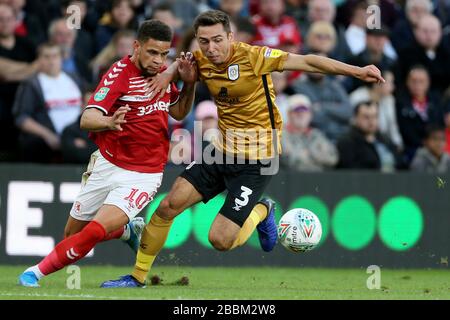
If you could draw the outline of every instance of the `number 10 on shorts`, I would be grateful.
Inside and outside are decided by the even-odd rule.
[[[126,197],[123,199],[129,202],[130,206],[134,207],[134,203],[136,206],[138,210],[142,209],[151,198],[151,196],[146,192],[140,192],[136,199],[135,198],[137,194],[139,191],[139,189],[132,188],[130,194]]]

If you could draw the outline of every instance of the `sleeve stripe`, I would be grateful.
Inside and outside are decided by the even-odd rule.
[[[169,107],[170,106],[172,106],[177,103],[178,103],[180,99],[180,95],[178,95],[176,100],[174,102],[170,103]]]
[[[108,114],[108,111],[102,107],[97,105],[89,105],[84,108],[86,109],[91,108],[95,108],[101,111],[106,115]]]

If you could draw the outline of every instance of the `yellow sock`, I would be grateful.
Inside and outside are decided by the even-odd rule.
[[[142,235],[134,269],[131,275],[140,282],[144,283],[147,277],[147,275],[157,255],[163,246],[167,238],[173,220],[169,221],[161,218],[155,213],[144,229]]]
[[[231,248],[232,249],[242,245],[246,242],[253,232],[258,224],[266,218],[268,213],[267,207],[265,205],[258,203],[253,209],[246,221],[244,223],[239,233],[237,238],[233,244]]]

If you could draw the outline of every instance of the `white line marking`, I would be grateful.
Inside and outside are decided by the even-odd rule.
[[[100,299],[106,299],[117,300],[121,299],[132,300],[137,300],[135,299],[143,300],[143,298],[141,297],[129,297],[107,296],[99,296],[88,294],[71,295],[69,294],[50,294],[42,293],[44,294],[36,293],[10,293],[0,292],[0,298],[1,296],[8,297],[37,297],[60,298],[77,298]],[[39,288],[33,288],[30,290],[39,290]],[[107,290],[109,289],[104,289]]]

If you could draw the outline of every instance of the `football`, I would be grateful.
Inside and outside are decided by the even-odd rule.
[[[285,213],[280,220],[278,226],[278,234],[279,240],[284,247],[293,252],[302,252],[309,251],[315,248],[320,241],[322,234],[322,228],[319,218],[312,212],[303,208],[296,208]]]

